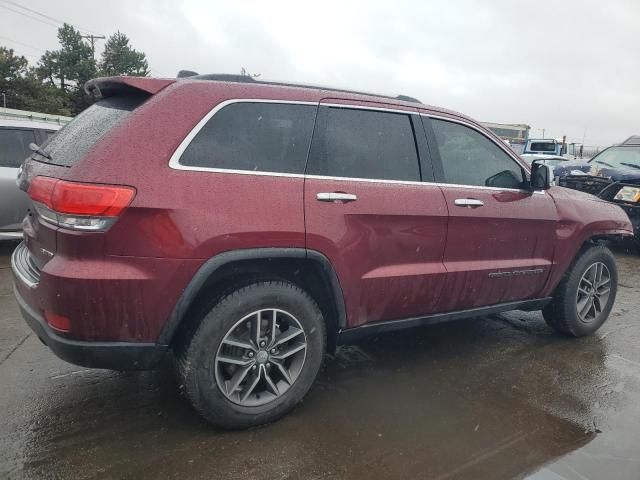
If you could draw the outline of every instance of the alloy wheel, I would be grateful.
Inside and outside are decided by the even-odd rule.
[[[215,359],[215,372],[216,382],[224,396],[233,403],[243,406],[257,406],[266,404],[282,396],[294,383],[300,374],[306,358],[307,343],[304,331],[300,323],[292,314],[280,309],[264,309],[253,312],[239,320],[226,334],[219,347]]]
[[[605,264],[601,262],[596,262],[587,268],[579,281],[576,302],[577,312],[581,321],[585,323],[590,323],[596,320],[598,317],[607,306],[611,290],[611,275],[609,270]]]

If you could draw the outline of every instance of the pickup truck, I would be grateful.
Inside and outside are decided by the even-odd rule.
[[[566,141],[561,141],[554,139],[530,139],[525,142],[522,155],[541,155],[562,156],[566,158],[573,159],[582,158],[582,144],[578,143],[571,143],[567,144]]]

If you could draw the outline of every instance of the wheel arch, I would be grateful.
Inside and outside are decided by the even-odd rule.
[[[231,291],[254,281],[269,279],[279,279],[289,281],[297,285],[307,292],[318,304],[325,319],[327,331],[327,348],[331,351],[335,348],[338,332],[346,327],[346,313],[343,294],[335,271],[327,257],[318,251],[301,248],[257,248],[230,251],[219,254],[206,261],[195,274],[181,294],[158,339],[159,344],[173,346],[179,345],[182,338],[192,332],[208,309],[220,298]]]
[[[600,244],[606,244],[609,242],[617,243],[626,238],[630,238],[633,236],[627,230],[617,229],[598,229],[585,232],[580,238],[568,240],[565,245],[559,253],[563,259],[562,263],[558,262],[556,264],[555,270],[549,277],[542,292],[543,296],[552,296],[568,271],[571,267],[580,257],[583,253],[591,247]]]

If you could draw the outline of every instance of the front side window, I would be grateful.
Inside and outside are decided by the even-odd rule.
[[[308,174],[340,177],[408,181],[420,181],[419,163],[410,115],[378,111],[331,107],[323,107],[319,116],[309,158]]]
[[[281,173],[303,173],[314,124],[316,109],[315,105],[240,102],[228,105],[213,115],[193,139],[180,158],[180,165],[199,167]]]
[[[493,142],[483,135],[475,130],[460,124],[441,120],[432,119],[431,124],[433,128],[443,167],[444,182],[452,184],[518,189],[523,187],[523,172],[522,167]]]
[[[15,129],[7,128],[5,129],[0,129],[0,167],[18,168],[22,163],[31,153],[28,145],[35,142],[34,131],[26,129]]]

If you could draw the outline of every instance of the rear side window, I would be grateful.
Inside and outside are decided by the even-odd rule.
[[[33,131],[28,129],[22,129],[2,128],[0,131],[0,167],[18,168],[22,163],[31,153],[29,148],[29,144],[35,142],[35,136]]]
[[[39,161],[64,166],[71,166],[80,160],[97,142],[103,136],[146,100],[147,96],[128,95],[122,96],[109,97],[94,104],[82,112],[72,121],[52,136],[42,145],[42,149],[50,155],[50,159],[40,156],[33,157]]]
[[[520,189],[523,184],[523,171],[521,166],[492,141],[472,128],[456,123],[432,119],[431,124],[433,128],[442,163],[444,177],[443,181],[450,184]]]
[[[340,177],[408,181],[420,181],[419,164],[412,124],[409,115],[369,110],[328,107],[323,107],[319,116],[309,159],[308,174]]]
[[[193,139],[180,158],[180,165],[199,167],[281,173],[303,174],[315,119],[316,105],[241,102],[228,105],[213,115]]]

